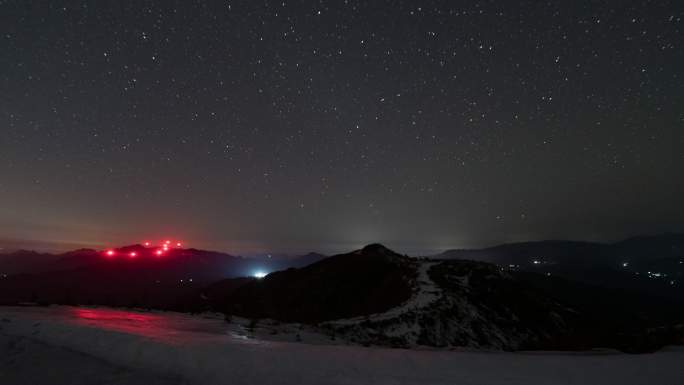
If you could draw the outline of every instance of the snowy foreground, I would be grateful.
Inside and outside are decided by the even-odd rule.
[[[304,342],[279,341],[255,330],[255,338],[246,337],[238,324],[229,325],[217,315],[192,316],[174,313],[131,311],[102,308],[49,307],[43,308],[0,307],[0,384],[146,384],[391,384],[526,384],[620,384],[682,384],[684,380],[684,348],[672,348],[654,354],[628,355],[609,352],[574,353],[504,353],[385,349],[322,344],[323,340],[304,333],[297,338]],[[287,340],[291,337],[286,333],[279,338]]]

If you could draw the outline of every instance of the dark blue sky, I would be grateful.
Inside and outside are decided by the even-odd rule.
[[[610,240],[637,234],[684,230],[684,56],[681,1],[476,1],[320,1],[316,2],[224,1],[46,2],[1,1],[0,14],[0,244],[35,240],[90,245],[112,245],[170,236],[196,246],[241,253],[269,250],[334,252],[377,241],[411,253],[520,240],[551,238]]]

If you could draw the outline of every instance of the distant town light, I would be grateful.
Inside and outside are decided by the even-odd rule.
[[[251,275],[254,277],[258,279],[261,279],[265,277],[265,276],[269,274],[263,271],[256,271]]]
[[[163,254],[163,250],[158,250],[160,249],[156,250],[155,254],[158,256],[161,256]]]
[[[144,246],[149,247],[150,246],[150,242],[144,242]]]
[[[137,257],[137,252],[133,251],[129,253],[129,255],[132,259],[133,258]]]
[[[107,256],[114,256],[115,254],[114,250],[107,250],[106,253]]]

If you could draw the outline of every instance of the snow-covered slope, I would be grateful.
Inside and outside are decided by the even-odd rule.
[[[319,326],[327,334],[363,344],[403,347],[417,347],[424,346],[450,348],[472,348],[498,350],[515,350],[540,347],[547,339],[561,335],[569,331],[564,319],[573,312],[543,296],[528,290],[494,265],[468,261],[454,261],[442,262],[427,260],[418,260],[413,262],[418,273],[413,285],[414,293],[410,300],[385,312],[362,317],[330,321]]]
[[[424,261],[415,263],[418,274],[414,284],[414,292],[410,299],[404,303],[387,311],[366,316],[331,321],[321,324],[320,328],[329,334],[335,334],[352,341],[368,344],[375,343],[382,344],[393,341],[400,346],[417,346],[419,342],[419,337],[422,331],[422,327],[419,323],[419,315],[435,305],[442,298],[442,291],[429,276],[428,272],[431,267],[435,266],[439,262],[428,262]]]
[[[126,311],[100,308],[51,307],[47,308],[16,308],[0,307],[0,383],[4,385],[29,384],[244,384],[519,384],[531,385],[650,384],[671,385],[680,384],[684,374],[684,349],[669,349],[653,354],[633,355],[605,352],[565,354],[559,353],[497,353],[414,350],[316,345],[267,341],[245,338],[228,334],[226,323],[216,316],[194,316],[172,313]]]
[[[304,268],[273,273],[261,280],[254,280],[222,295],[222,290],[213,290],[210,299],[214,303],[225,304],[214,309],[255,320],[269,319],[292,323],[301,323],[334,341],[341,340],[357,344],[409,348],[424,347],[453,349],[516,350],[585,350],[589,348],[613,348],[628,352],[649,352],[670,344],[681,343],[684,315],[666,314],[655,306],[620,305],[621,294],[566,281],[559,281],[554,277],[536,274],[532,277],[505,270],[493,264],[466,260],[445,260],[416,259],[396,253],[377,243],[347,254],[336,255]],[[648,314],[647,320],[640,314]]]

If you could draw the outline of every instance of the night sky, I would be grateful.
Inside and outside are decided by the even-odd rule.
[[[611,241],[632,235],[684,230],[684,6],[681,1],[277,1],[144,1],[116,2],[94,1],[0,1],[0,246],[41,241],[62,249],[76,245],[118,245],[171,236],[197,247],[249,254],[264,251],[345,251],[376,241],[407,253],[427,253],[446,248],[487,246],[502,242],[556,238]]]

